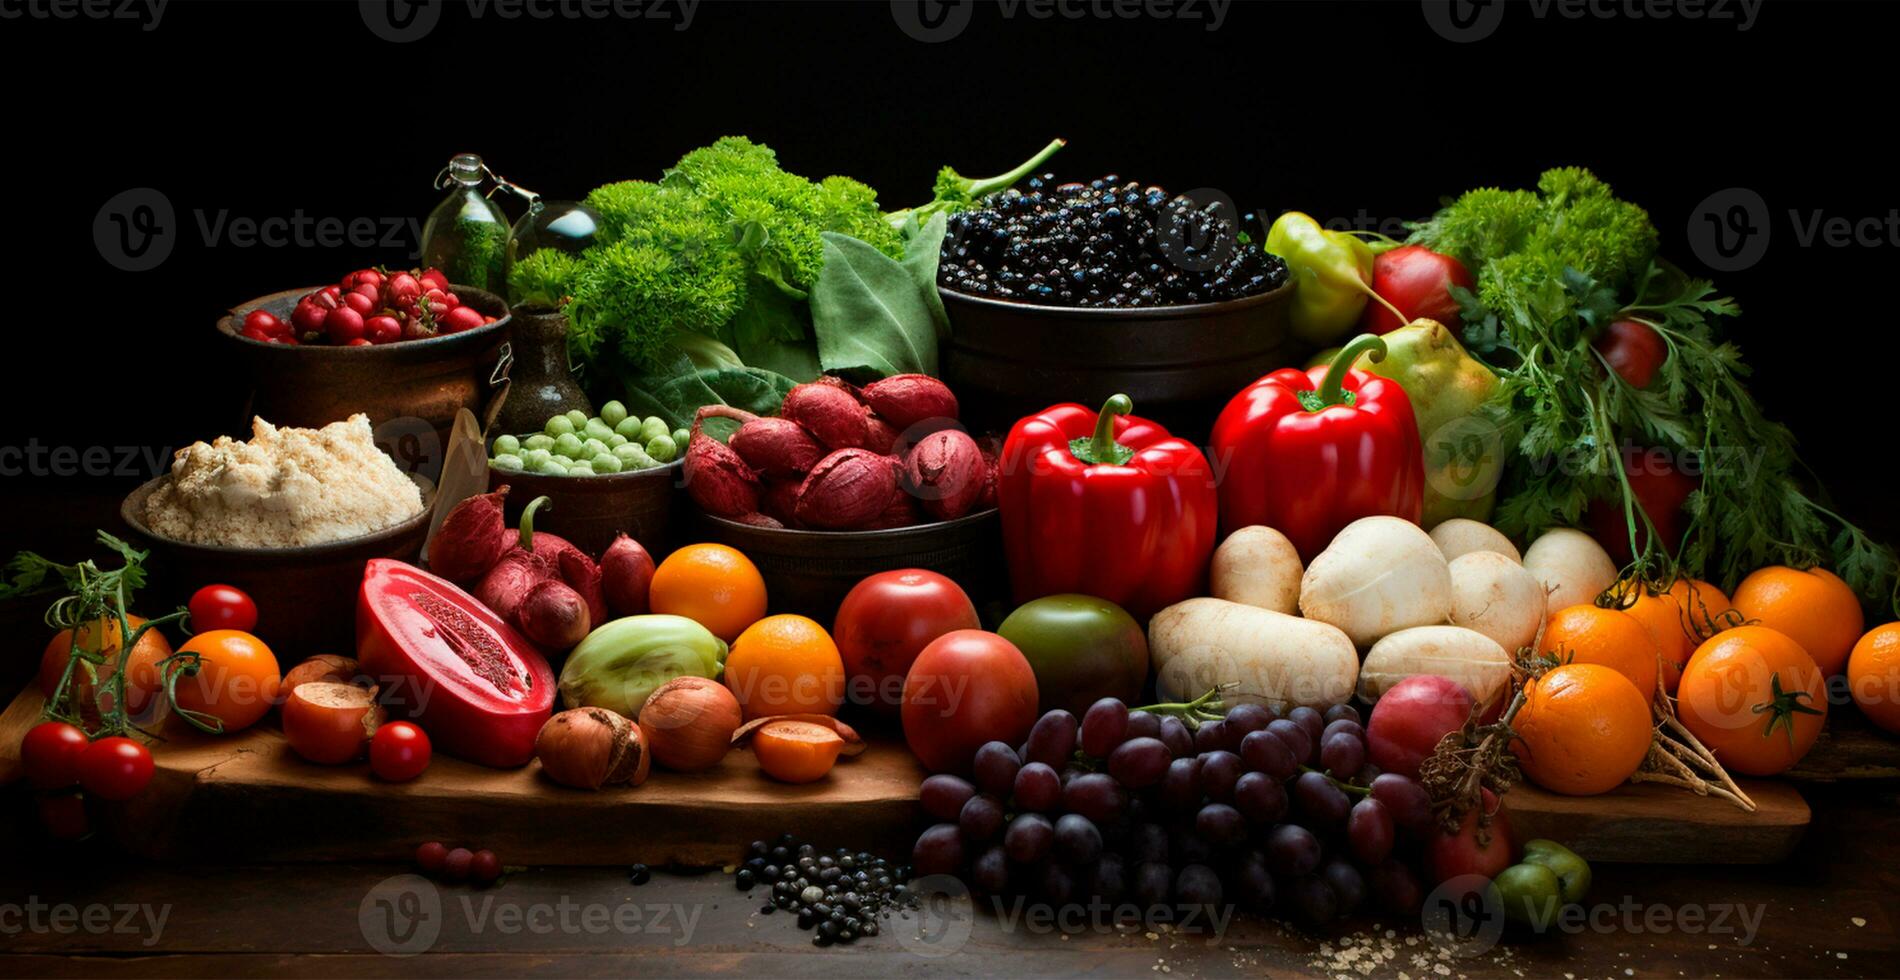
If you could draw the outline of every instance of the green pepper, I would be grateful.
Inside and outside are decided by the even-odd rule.
[[[1353,233],[1326,229],[1306,213],[1291,211],[1282,214],[1269,229],[1264,250],[1285,260],[1297,288],[1290,307],[1290,323],[1297,338],[1312,344],[1327,345],[1354,329],[1368,300],[1379,300],[1371,288],[1375,257],[1374,249]]]
[[[1041,712],[1062,708],[1080,716],[1097,700],[1110,696],[1137,704],[1149,671],[1149,650],[1141,624],[1119,606],[1102,598],[1072,593],[1047,596],[1027,602],[1008,615],[996,631],[1022,651],[1037,679]]]

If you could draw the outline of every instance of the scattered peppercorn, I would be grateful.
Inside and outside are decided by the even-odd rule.
[[[628,881],[630,885],[641,886],[651,881],[651,870],[644,864],[635,863],[628,868]]]

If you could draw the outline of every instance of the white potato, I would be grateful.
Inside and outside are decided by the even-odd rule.
[[[1309,564],[1302,581],[1299,608],[1305,617],[1341,628],[1361,650],[1371,646],[1379,637],[1408,627],[1445,623],[1450,611],[1450,579],[1447,561],[1433,540],[1415,524],[1396,517],[1374,516],[1352,522]]]
[[[1435,526],[1430,532],[1430,537],[1439,546],[1447,561],[1454,561],[1463,555],[1475,552],[1493,552],[1505,556],[1515,563],[1522,563],[1522,558],[1517,548],[1507,537],[1490,526],[1478,521],[1464,518],[1451,518]]]
[[[1525,554],[1523,563],[1543,584],[1547,594],[1546,611],[1553,613],[1573,605],[1591,602],[1616,581],[1618,570],[1606,551],[1588,534],[1568,527],[1548,531],[1531,544]]]
[[[1480,632],[1498,643],[1509,653],[1533,645],[1546,614],[1546,594],[1543,584],[1532,572],[1505,555],[1487,551],[1477,551],[1462,555],[1450,562],[1451,598],[1450,623]]]
[[[1296,547],[1280,532],[1259,524],[1235,530],[1214,551],[1210,568],[1210,593],[1214,597],[1287,614],[1297,614],[1303,568]]]
[[[1358,696],[1372,702],[1406,678],[1420,674],[1442,676],[1462,684],[1472,695],[1476,704],[1487,707],[1501,697],[1509,682],[1512,662],[1504,647],[1485,635],[1463,627],[1439,625],[1410,628],[1390,634],[1374,644],[1361,667],[1357,684]]]
[[[1354,690],[1359,663],[1356,648],[1343,632],[1325,624],[1223,599],[1204,597],[1182,601],[1155,614],[1149,625],[1150,654],[1156,669],[1157,696],[1164,701],[1188,701],[1223,683],[1236,685],[1220,695],[1226,703],[1258,702],[1282,711],[1301,705],[1321,708],[1346,701]]]

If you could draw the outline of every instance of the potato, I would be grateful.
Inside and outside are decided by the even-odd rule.
[[[1346,701],[1353,691],[1359,665],[1356,649],[1344,633],[1332,626],[1227,600],[1206,597],[1190,599],[1159,611],[1149,624],[1150,653],[1156,669],[1156,693],[1162,701],[1189,701],[1219,684],[1237,684],[1220,695],[1225,703],[1261,703],[1282,711],[1301,705],[1321,708]]]
[[[1422,674],[1446,677],[1465,686],[1479,707],[1488,707],[1500,698],[1508,685],[1512,662],[1504,647],[1483,634],[1463,627],[1441,625],[1416,627],[1395,632],[1378,641],[1368,653],[1359,673],[1356,691],[1361,698],[1372,702],[1403,679]]]
[[[1271,528],[1255,525],[1238,529],[1226,538],[1213,553],[1210,572],[1210,593],[1214,597],[1291,615],[1297,613],[1303,568],[1297,550],[1283,534]]]
[[[1304,617],[1340,627],[1361,650],[1368,647],[1381,637],[1408,627],[1445,623],[1450,611],[1450,579],[1447,561],[1433,540],[1415,524],[1396,517],[1374,516],[1355,521],[1339,532],[1324,552],[1315,557],[1303,576],[1299,606]]]
[[[1544,586],[1534,574],[1506,555],[1488,551],[1475,551],[1460,556],[1450,562],[1451,598],[1450,623],[1480,632],[1498,643],[1509,653],[1533,645],[1545,618],[1546,598]]]
[[[1522,558],[1517,548],[1507,537],[1490,526],[1474,520],[1462,518],[1452,518],[1440,523],[1430,531],[1430,537],[1439,546],[1447,561],[1454,561],[1462,555],[1475,552],[1492,552],[1505,556],[1515,563],[1522,564]]]
[[[1559,528],[1548,531],[1533,542],[1525,554],[1523,563],[1543,584],[1547,592],[1546,609],[1553,611],[1592,601],[1617,580],[1618,570],[1606,551],[1588,534],[1575,529]]]

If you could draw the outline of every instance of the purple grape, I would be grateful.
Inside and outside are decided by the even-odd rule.
[[[1357,708],[1350,704],[1341,703],[1329,707],[1323,715],[1323,720],[1330,724],[1339,720],[1348,720],[1358,723],[1362,722],[1361,715]]]
[[[1011,796],[1018,810],[1045,813],[1055,810],[1060,805],[1061,789],[1060,777],[1049,765],[1039,762],[1032,762],[1023,766],[1017,773]]]
[[[1201,755],[1200,783],[1203,794],[1213,802],[1232,803],[1235,783],[1246,768],[1239,756],[1229,751],[1218,750]]]
[[[1367,797],[1354,804],[1348,818],[1347,835],[1350,848],[1355,858],[1368,867],[1375,866],[1386,859],[1393,849],[1395,832],[1394,824],[1384,804],[1376,798]]]
[[[1304,729],[1311,740],[1317,742],[1324,729],[1325,723],[1322,715],[1316,710],[1311,707],[1302,705],[1292,709],[1284,716],[1289,720],[1294,722]]]
[[[1090,873],[1091,889],[1095,896],[1110,904],[1118,902],[1125,894],[1127,889],[1126,866],[1122,858],[1115,853],[1104,853]]]
[[[1322,766],[1338,778],[1346,778],[1358,772],[1366,763],[1366,748],[1363,740],[1348,733],[1340,732],[1327,737],[1321,744],[1320,759]]]
[[[1349,915],[1360,906],[1366,896],[1366,887],[1364,879],[1358,870],[1348,862],[1336,859],[1326,863],[1321,870],[1320,877],[1329,887],[1337,900],[1337,914],[1342,916]]]
[[[1282,718],[1271,722],[1265,730],[1281,740],[1292,753],[1297,764],[1304,764],[1310,761],[1316,743],[1299,724],[1289,719]]]
[[[1188,813],[1197,809],[1203,796],[1200,781],[1201,761],[1197,756],[1173,759],[1163,777],[1158,799],[1163,811],[1174,814]]]
[[[1011,793],[1021,762],[1015,750],[1004,742],[990,741],[981,746],[975,754],[973,764],[975,782],[978,788],[999,797],[1005,797]]]
[[[1008,889],[1010,871],[1006,852],[1002,846],[992,846],[979,855],[972,864],[971,873],[971,881],[980,891],[994,895],[1002,893]]]
[[[1370,783],[1370,796],[1385,806],[1395,827],[1417,839],[1424,839],[1432,833],[1434,823],[1430,796],[1417,781],[1398,773],[1383,773]]]
[[[1271,731],[1263,730],[1248,734],[1241,742],[1240,754],[1245,765],[1254,772],[1263,774],[1278,782],[1290,780],[1299,769],[1299,763],[1285,741]]]
[[[1110,753],[1107,763],[1108,773],[1129,789],[1144,789],[1160,782],[1173,761],[1165,744],[1153,737],[1136,737],[1123,742]]]
[[[1242,775],[1236,782],[1234,790],[1234,805],[1252,826],[1259,828],[1269,827],[1283,818],[1287,810],[1288,800],[1282,784],[1266,773],[1250,772]]]
[[[953,822],[958,819],[963,807],[976,791],[974,785],[959,776],[940,774],[925,778],[920,787],[920,802],[926,814],[938,821]]]
[[[1273,905],[1275,894],[1274,879],[1263,854],[1255,849],[1239,855],[1228,875],[1228,892],[1234,900],[1255,913],[1263,913]]]
[[[1104,758],[1124,740],[1129,714],[1127,706],[1117,698],[1103,698],[1091,705],[1082,719],[1080,731],[1080,746],[1086,755],[1096,758]]]
[[[1004,846],[1010,860],[1020,864],[1031,864],[1041,860],[1047,855],[1053,842],[1054,832],[1053,824],[1041,814],[1029,813],[1016,816],[1010,823],[1004,835]]]
[[[1339,912],[1338,898],[1326,881],[1316,875],[1307,875],[1296,878],[1289,886],[1288,891],[1292,905],[1303,919],[1313,926],[1328,926],[1338,918]]]
[[[1145,823],[1136,826],[1130,834],[1127,851],[1130,860],[1137,863],[1145,862],[1168,863],[1169,857],[1169,834],[1167,828],[1159,824]]]
[[[1383,772],[1375,763],[1367,762],[1353,777],[1352,781],[1356,784],[1369,787]]]
[[[1302,818],[1302,823],[1321,831],[1331,831],[1344,826],[1352,803],[1343,790],[1322,773],[1308,771],[1302,774],[1295,782],[1291,796]]]
[[[1198,812],[1195,819],[1196,832],[1209,843],[1221,847],[1231,845],[1245,838],[1247,831],[1247,821],[1235,807],[1222,803],[1209,803]]]
[[[1171,716],[1161,718],[1159,737],[1168,747],[1172,756],[1177,759],[1193,755],[1193,735],[1181,719]]]
[[[1126,739],[1143,738],[1157,738],[1160,732],[1161,717],[1140,709],[1129,712],[1125,734]]]
[[[1424,892],[1418,878],[1408,866],[1394,858],[1389,858],[1371,869],[1369,883],[1371,892],[1378,897],[1381,906],[1389,912],[1402,915],[1412,915],[1418,912],[1422,904]]]
[[[1175,878],[1167,864],[1151,863],[1137,864],[1133,879],[1133,891],[1138,902],[1148,911],[1168,903]]]
[[[1225,721],[1202,722],[1194,731],[1193,738],[1194,749],[1197,754],[1205,754],[1210,752],[1230,749],[1230,733]]]
[[[1063,815],[1056,821],[1054,848],[1057,861],[1071,866],[1088,864],[1100,858],[1103,848],[1103,838],[1096,825],[1080,815],[1071,813]]]
[[[1322,846],[1312,832],[1297,824],[1281,824],[1273,829],[1267,837],[1264,853],[1273,873],[1283,878],[1307,875],[1319,867]]]
[[[1209,867],[1199,864],[1191,864],[1182,867],[1175,881],[1175,896],[1180,904],[1199,907],[1212,907],[1222,905],[1223,889],[1219,876]]]
[[[919,877],[935,874],[955,874],[961,870],[964,858],[962,835],[957,825],[952,823],[939,823],[928,828],[918,839],[913,850],[912,865],[914,873]]]
[[[993,840],[1004,824],[1004,808],[996,797],[985,793],[972,797],[965,805],[960,814],[958,823],[965,840],[972,845],[986,844]]]
[[[1044,714],[1033,726],[1025,744],[1025,751],[1022,755],[1024,762],[1040,762],[1058,771],[1071,760],[1076,747],[1078,723],[1074,715],[1065,710],[1057,709]]]
[[[1125,805],[1125,793],[1114,778],[1104,773],[1087,773],[1076,777],[1063,788],[1063,809],[1100,823],[1110,822],[1120,815]]]
[[[1214,852],[1208,841],[1200,836],[1193,820],[1187,820],[1173,827],[1170,832],[1170,851],[1174,864],[1181,865],[1196,863],[1204,863],[1213,860]]]
[[[1227,711],[1223,722],[1233,738],[1240,739],[1253,732],[1263,730],[1277,715],[1269,708],[1260,704],[1247,703],[1237,705]]]
[[[1366,731],[1358,721],[1346,719],[1329,722],[1323,731],[1320,739],[1322,743],[1336,733],[1341,732],[1348,732],[1354,737],[1362,740],[1366,738]]]
[[[1074,899],[1076,891],[1076,881],[1067,868],[1052,862],[1041,868],[1038,883],[1038,892],[1053,905],[1060,907],[1068,904]]]

